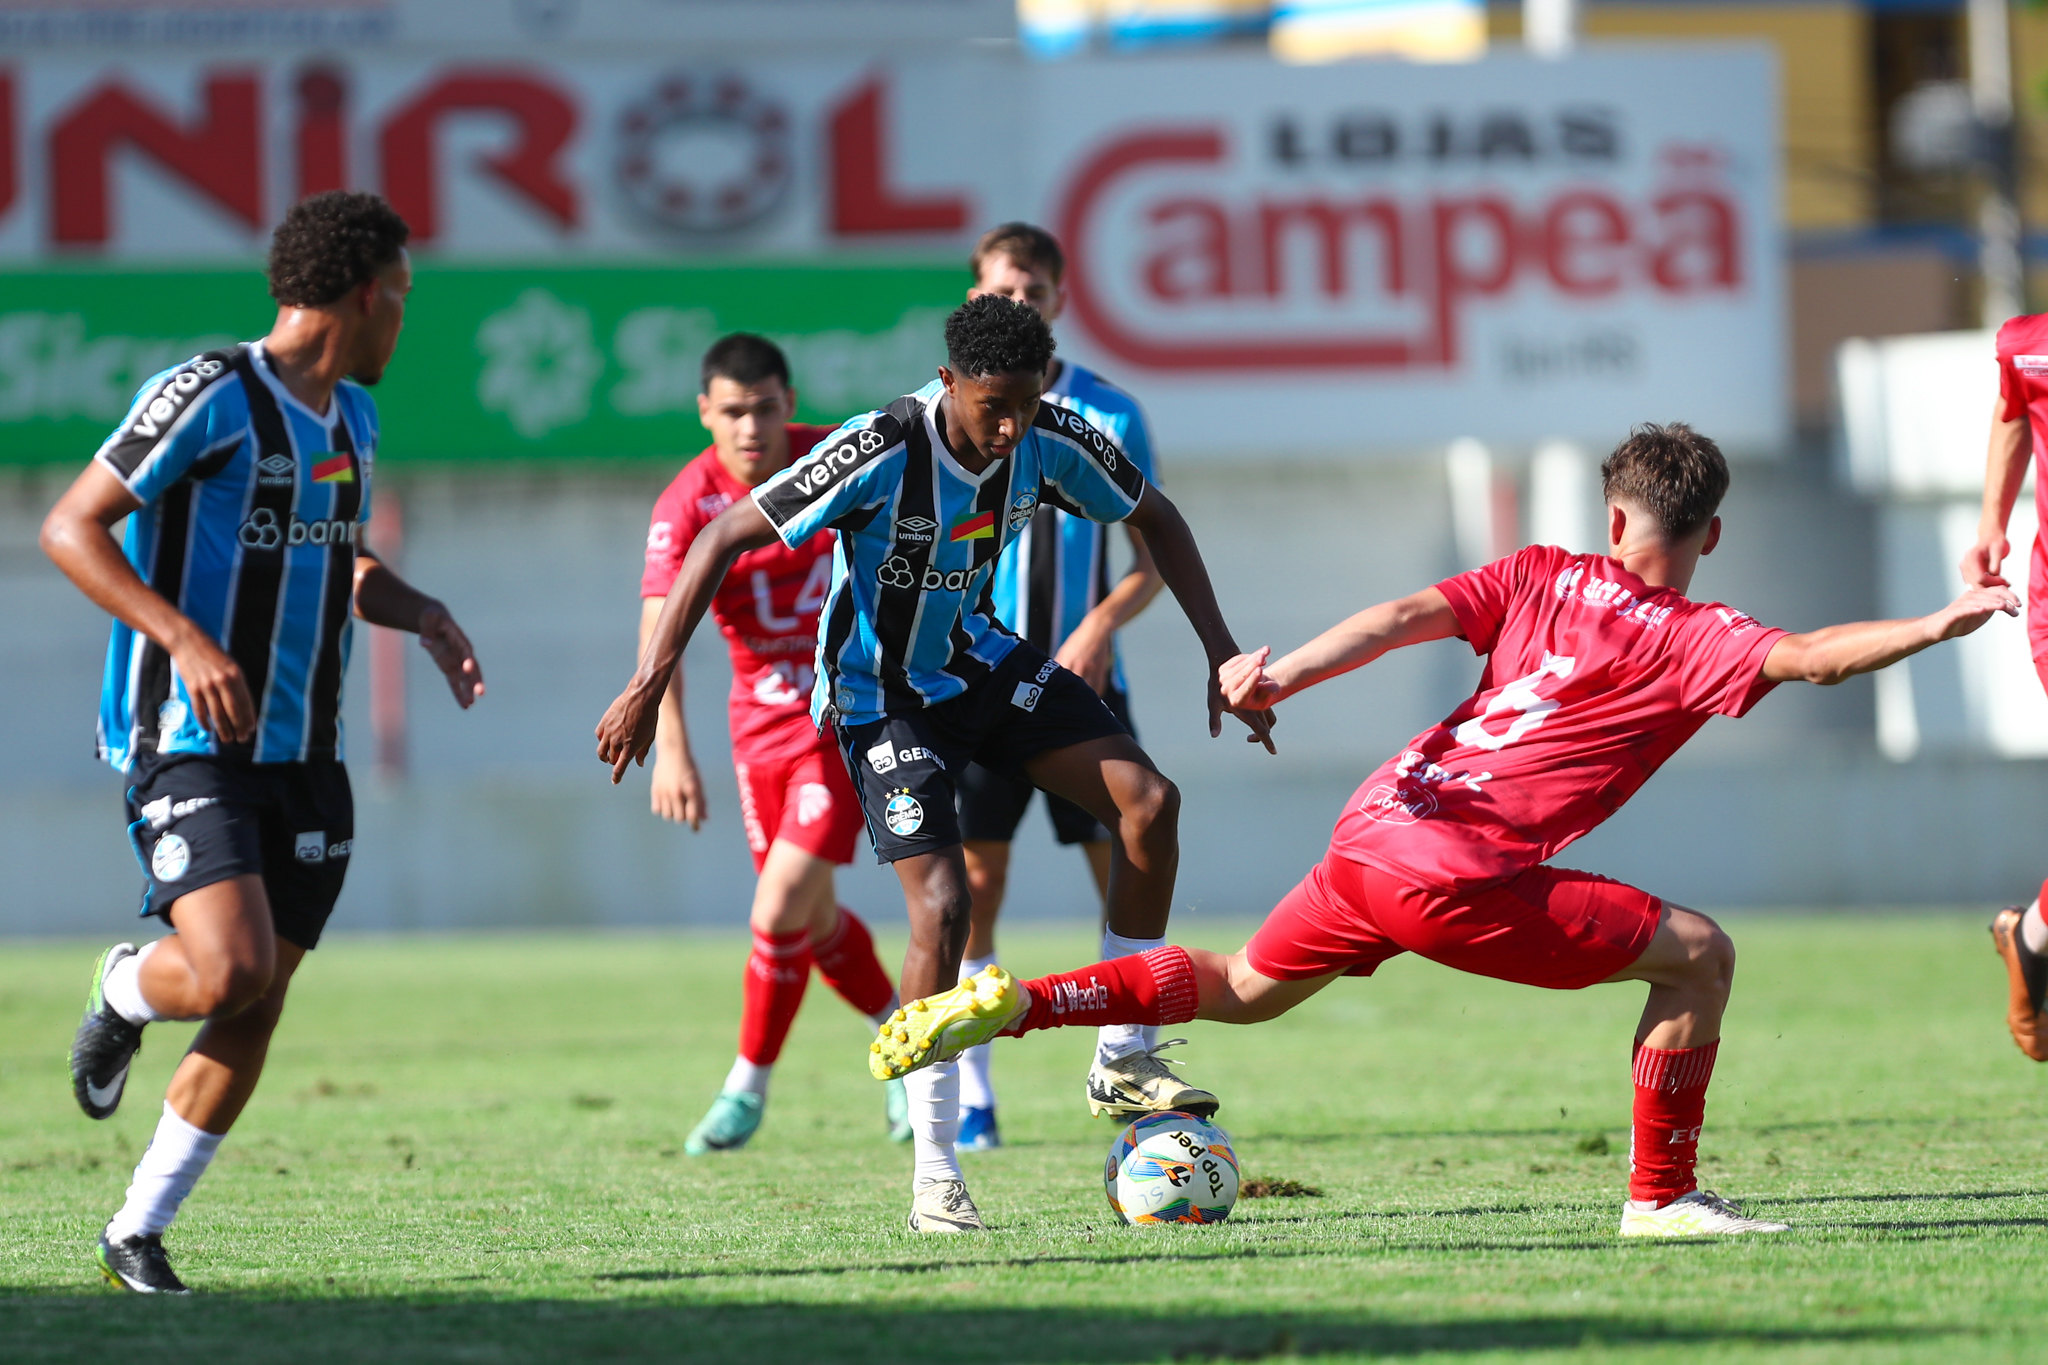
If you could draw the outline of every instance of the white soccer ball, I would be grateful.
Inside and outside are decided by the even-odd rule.
[[[1111,1145],[1103,1175],[1109,1206],[1127,1223],[1218,1223],[1228,1217],[1239,1195],[1240,1169],[1227,1132],[1202,1118],[1181,1111],[1143,1115],[1124,1129]]]

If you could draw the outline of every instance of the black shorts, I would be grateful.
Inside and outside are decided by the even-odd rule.
[[[963,841],[1011,842],[1037,788],[1020,776],[1000,773],[978,762],[970,764],[957,775],[959,829]],[[1062,798],[1046,792],[1045,801],[1057,843],[1068,846],[1100,842],[1110,839],[1110,832],[1087,811]],[[1127,733],[1136,735],[1130,721],[1128,696],[1119,689],[1101,695],[1103,702]]]
[[[959,696],[921,710],[889,715],[860,725],[839,724],[839,738],[879,862],[890,862],[960,844],[956,778],[973,762],[1023,782],[1023,765],[1039,754],[1128,732],[1095,691],[1034,647],[1020,642],[983,682]]]
[[[140,914],[165,918],[177,897],[247,873],[261,876],[278,936],[307,950],[315,948],[340,892],[353,848],[353,802],[345,766],[334,760],[259,765],[201,753],[141,757],[131,771],[127,801],[130,841],[147,878]]]

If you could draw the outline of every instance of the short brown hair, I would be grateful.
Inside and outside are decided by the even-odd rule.
[[[1660,424],[1646,423],[1637,425],[1602,465],[1603,495],[1608,502],[1627,502],[1654,518],[1668,539],[1678,540],[1702,530],[1714,516],[1731,483],[1727,462],[1715,442],[1683,423]]]
[[[1026,267],[1044,271],[1058,284],[1064,275],[1064,255],[1056,238],[1045,229],[1020,221],[1002,223],[983,234],[970,254],[969,265],[974,282],[979,283],[984,263],[992,256],[1007,256]]]
[[[313,308],[335,302],[397,260],[409,237],[408,225],[384,199],[374,193],[336,190],[314,195],[292,206],[274,232],[266,270],[272,296],[280,305]]]

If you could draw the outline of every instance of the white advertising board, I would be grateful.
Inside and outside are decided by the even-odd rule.
[[[1737,452],[1770,449],[1785,435],[1786,409],[1774,71],[1763,49],[1639,49],[1443,66],[1365,63],[1298,69],[1257,56],[1039,65],[992,57],[876,63],[856,55],[692,63],[661,58],[441,61],[422,56],[102,59],[59,53],[0,63],[0,269],[53,261],[146,264],[253,259],[277,216],[302,193],[343,185],[380,189],[411,221],[422,261],[506,263],[959,262],[978,231],[1007,217],[1035,218],[1062,235],[1072,264],[1061,346],[1138,393],[1175,458],[1405,453],[1465,435],[1510,444],[1561,438],[1603,446],[1635,420],[1690,420]]]
[[[1148,399],[1166,449],[1228,443],[1276,451],[1439,444],[1447,431],[1514,443],[1554,435],[1606,446],[1636,420],[1688,420],[1732,447],[1768,447],[1784,435],[1785,382],[1774,71],[1764,52],[1609,50],[1558,63],[1510,58],[1459,66],[1356,64],[1301,69],[1232,60],[1051,68],[1034,79],[1042,209],[1077,264],[1069,284],[1068,349]]]

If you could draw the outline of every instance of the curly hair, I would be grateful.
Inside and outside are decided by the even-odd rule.
[[[1669,539],[1680,540],[1705,528],[1715,514],[1730,485],[1730,473],[1725,458],[1715,442],[1683,423],[1637,425],[1602,465],[1603,495],[1608,502],[1626,501],[1652,517]]]
[[[367,281],[398,258],[409,237],[409,226],[381,196],[367,192],[336,190],[313,195],[292,207],[274,232],[267,265],[270,293],[280,305],[312,308],[333,302]]]
[[[949,365],[955,372],[975,377],[1017,373],[1043,373],[1049,366],[1055,347],[1048,325],[1033,308],[997,295],[982,295],[968,300],[948,317],[944,331]]]

